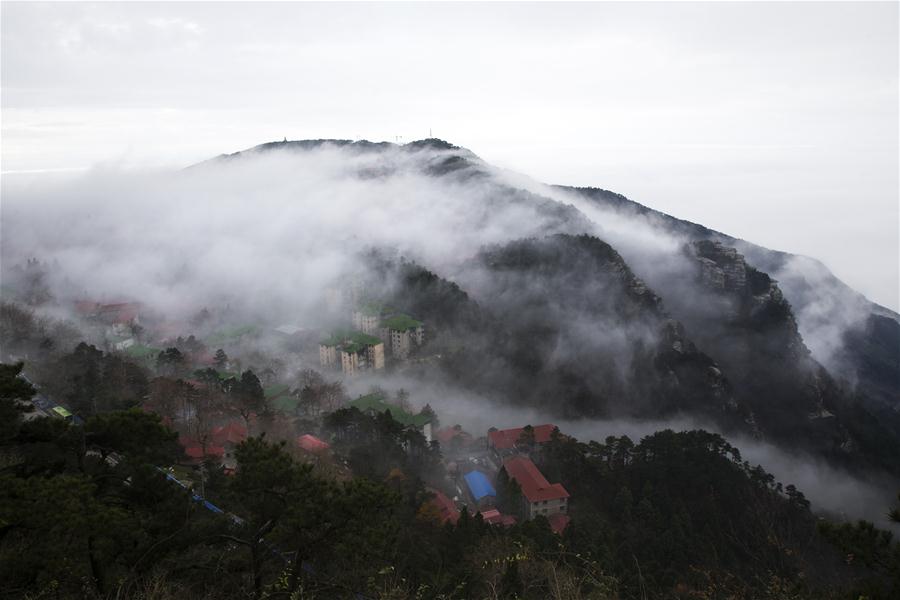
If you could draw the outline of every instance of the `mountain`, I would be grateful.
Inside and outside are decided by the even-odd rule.
[[[870,523],[828,523],[890,510],[883,488],[900,483],[900,318],[847,287],[815,260],[774,251],[650,209],[606,190],[546,185],[491,166],[470,151],[436,139],[405,144],[311,140],[265,144],[168,174],[90,173],[61,188],[17,190],[5,195],[0,346],[1,359],[25,362],[0,369],[0,451],[9,467],[0,474],[0,579],[13,594],[55,592],[59,597],[135,597],[151,590],[162,597],[223,598],[305,593],[326,597],[851,598],[896,598],[900,547]],[[537,470],[571,494],[562,535],[545,516],[497,528],[467,510],[461,475],[474,468],[495,471],[479,439],[487,430],[550,421],[562,426],[541,446],[524,445]],[[424,340],[405,361],[389,356],[382,369],[348,374],[330,366],[316,334],[346,330],[364,307],[366,317],[397,311],[424,323]],[[185,470],[183,446],[239,423],[250,438],[222,451],[222,470],[200,444],[203,466]],[[454,432],[452,443],[435,444],[405,418],[412,406]],[[521,487],[497,473],[497,507],[509,517],[519,511]],[[350,397],[366,393],[392,409],[371,415],[355,407]],[[311,434],[329,451],[311,457],[295,446]],[[124,305],[141,320],[118,318]]]
[[[415,175],[451,191],[450,197],[420,210],[469,213],[467,255],[436,260],[409,252],[421,264],[383,267],[379,281],[401,282],[385,296],[446,331],[442,372],[455,382],[513,403],[534,406],[565,417],[612,417],[663,418],[677,414],[709,419],[724,428],[811,452],[848,466],[900,471],[900,317],[847,287],[817,261],[768,249],[665,214],[603,189],[543,185],[492,167],[470,151],[440,140],[422,140],[401,146],[339,140],[270,143],[204,163],[201,167],[228,165],[275,154],[299,162],[324,150],[338,153],[349,176],[373,183]],[[407,285],[412,268],[442,290]]]
[[[22,299],[132,296],[186,320],[203,307],[226,307],[232,320],[301,323],[323,328],[338,326],[323,308],[322,295],[362,266],[380,275],[369,278],[367,294],[382,296],[428,323],[433,360],[423,362],[424,374],[514,406],[521,405],[562,417],[695,418],[720,428],[812,452],[848,466],[900,472],[900,317],[850,289],[814,260],[767,249],[645,207],[611,191],[543,184],[488,164],[470,150],[432,138],[403,145],[342,140],[277,141],[208,160],[164,179],[127,177],[75,182],[67,189],[78,201],[52,204],[64,229],[42,218],[43,197],[11,196],[4,238],[4,285],[20,289]],[[55,266],[35,290],[34,278],[6,267],[37,254]]]

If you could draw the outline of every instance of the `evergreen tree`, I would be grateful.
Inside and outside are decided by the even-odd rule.
[[[227,365],[228,361],[228,357],[224,350],[220,348],[216,350],[214,357],[214,362],[216,369],[220,370],[220,371],[225,369]]]

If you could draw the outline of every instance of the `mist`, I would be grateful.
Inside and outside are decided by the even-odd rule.
[[[491,167],[470,152],[434,144],[375,147],[324,143],[309,147],[251,151],[177,171],[133,171],[107,165],[64,178],[4,178],[2,184],[2,274],[7,278],[13,266],[35,257],[52,266],[49,284],[60,303],[83,299],[137,301],[173,320],[185,320],[202,308],[230,311],[241,318],[273,325],[287,322],[325,331],[335,321],[323,311],[323,292],[361,268],[361,252],[383,248],[460,283],[478,302],[503,304],[493,277],[472,261],[485,246],[556,233],[591,233],[612,244],[641,279],[666,291],[667,303],[691,302],[689,282],[695,267],[680,249],[690,241],[655,214],[635,215],[604,208],[572,193]],[[410,390],[414,404],[433,406],[445,425],[458,423],[479,436],[489,428],[553,421],[566,433],[585,440],[625,434],[636,440],[662,428],[720,430],[714,424],[686,416],[665,420],[559,420],[551,397],[540,407],[512,406],[447,383],[397,376],[388,379],[363,377],[345,382],[351,396],[363,393],[372,385]],[[877,483],[862,481],[809,456],[796,455],[750,438],[731,440],[751,463],[760,463],[781,482],[796,484],[821,511],[885,523],[884,514],[893,497]],[[813,262],[795,258],[775,272],[795,308],[801,332],[816,358],[829,365],[847,328],[858,325],[868,303],[858,295],[851,298]],[[569,323],[576,337],[603,341],[614,355],[640,337],[651,343],[657,334],[646,327],[594,321],[580,314]],[[829,290],[812,300],[803,293],[812,288]],[[630,367],[626,356],[619,368],[625,374]],[[606,291],[597,287],[591,295],[601,299]]]
[[[863,479],[806,453],[784,450],[772,444],[744,436],[726,433],[715,423],[684,415],[665,420],[611,419],[560,419],[549,411],[531,407],[515,406],[444,383],[438,383],[400,374],[389,377],[360,377],[348,383],[347,390],[353,396],[369,393],[375,386],[392,395],[402,388],[410,393],[411,403],[419,408],[429,405],[439,414],[442,428],[458,424],[477,437],[483,437],[491,426],[499,429],[553,423],[564,433],[586,443],[592,440],[602,442],[609,436],[627,436],[636,442],[660,430],[686,431],[700,429],[720,434],[741,452],[742,459],[754,466],[760,465],[784,485],[793,484],[811,501],[813,511],[833,519],[853,521],[863,518],[900,535],[900,527],[887,519],[887,511],[896,498],[896,492],[886,476],[881,479]]]

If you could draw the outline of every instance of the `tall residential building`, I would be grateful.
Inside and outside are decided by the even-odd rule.
[[[335,365],[339,358],[342,371],[348,375],[353,375],[362,370],[376,370],[383,369],[385,364],[384,345],[379,338],[357,331],[337,332],[330,338],[321,342],[319,347],[320,363],[323,367]]]

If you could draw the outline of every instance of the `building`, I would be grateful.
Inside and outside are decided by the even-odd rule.
[[[380,335],[380,324],[383,317],[388,311],[385,307],[376,303],[370,302],[361,305],[351,313],[353,328],[370,335]]]
[[[516,524],[517,520],[515,516],[502,514],[498,509],[490,509],[488,510],[480,511],[480,513],[484,522],[493,525],[500,525],[506,527],[508,527]]]
[[[560,483],[550,484],[532,461],[524,456],[513,456],[503,461],[503,467],[511,480],[515,480],[521,488],[523,499],[523,513],[527,519],[531,519],[538,515],[543,515],[549,517],[556,514],[568,514],[568,500],[570,495]]]
[[[388,353],[398,360],[405,360],[409,356],[411,349],[424,343],[425,332],[423,323],[405,314],[397,312],[381,304],[374,302],[369,302],[359,305],[352,313],[352,322],[355,329],[367,334],[379,337],[386,344]]]
[[[370,415],[381,414],[389,410],[393,419],[406,427],[411,427],[420,431],[428,443],[432,441],[432,422],[433,415],[421,411],[417,414],[412,413],[404,407],[388,403],[380,393],[372,393],[358,398],[350,402],[350,406],[356,408],[362,412]]]
[[[139,314],[142,306],[138,303],[124,302],[105,304],[92,301],[76,301],[74,305],[75,311],[80,317],[105,327],[108,336],[121,339],[130,338],[135,327],[140,324]],[[116,348],[121,350],[126,348]]]
[[[358,331],[350,332],[336,332],[328,339],[321,342],[319,347],[320,363],[323,367],[331,366],[337,364],[339,359],[342,371],[347,375],[351,376],[362,370],[376,370],[383,369],[385,364],[384,345],[380,338]]]
[[[440,520],[442,524],[448,522],[455,524],[459,518],[459,511],[454,502],[447,496],[439,490],[431,490],[435,496],[429,501],[438,511],[440,515]]]
[[[424,341],[424,326],[422,322],[404,314],[397,314],[383,319],[380,325],[381,329],[381,338],[389,343],[390,352],[393,357],[400,360],[405,360],[414,346],[420,346]]]
[[[468,449],[474,444],[474,440],[471,434],[462,429],[460,425],[444,428],[435,432],[435,439],[439,442],[443,452],[451,454],[456,454],[464,451]]]
[[[212,447],[221,448],[223,452],[220,458],[225,466],[230,467],[236,466],[236,460],[234,454],[236,447],[248,438],[248,431],[246,425],[236,421],[232,421],[223,426],[215,427],[210,433],[210,443]]]
[[[247,427],[243,424],[236,421],[232,421],[225,425],[213,429],[210,434],[210,438],[213,444],[224,447],[229,450],[233,449],[238,445],[247,439],[248,435]]]
[[[553,431],[557,429],[554,424],[545,424],[532,427],[531,429],[533,436],[523,435],[526,431],[526,427],[501,430],[492,430],[488,432],[488,448],[494,451],[497,457],[502,460],[504,457],[512,455],[523,449],[530,451],[532,449],[523,447],[533,442],[534,446],[539,446],[550,441]]]
[[[310,434],[305,434],[297,438],[297,446],[301,449],[313,454],[318,454],[326,451],[331,447],[328,443]]]
[[[319,345],[320,366],[326,367],[334,365],[337,360],[337,344],[334,345],[324,342]]]
[[[496,499],[497,493],[485,474],[479,471],[472,471],[464,475],[464,479],[469,489],[471,495],[476,504],[479,509],[494,506]]]

